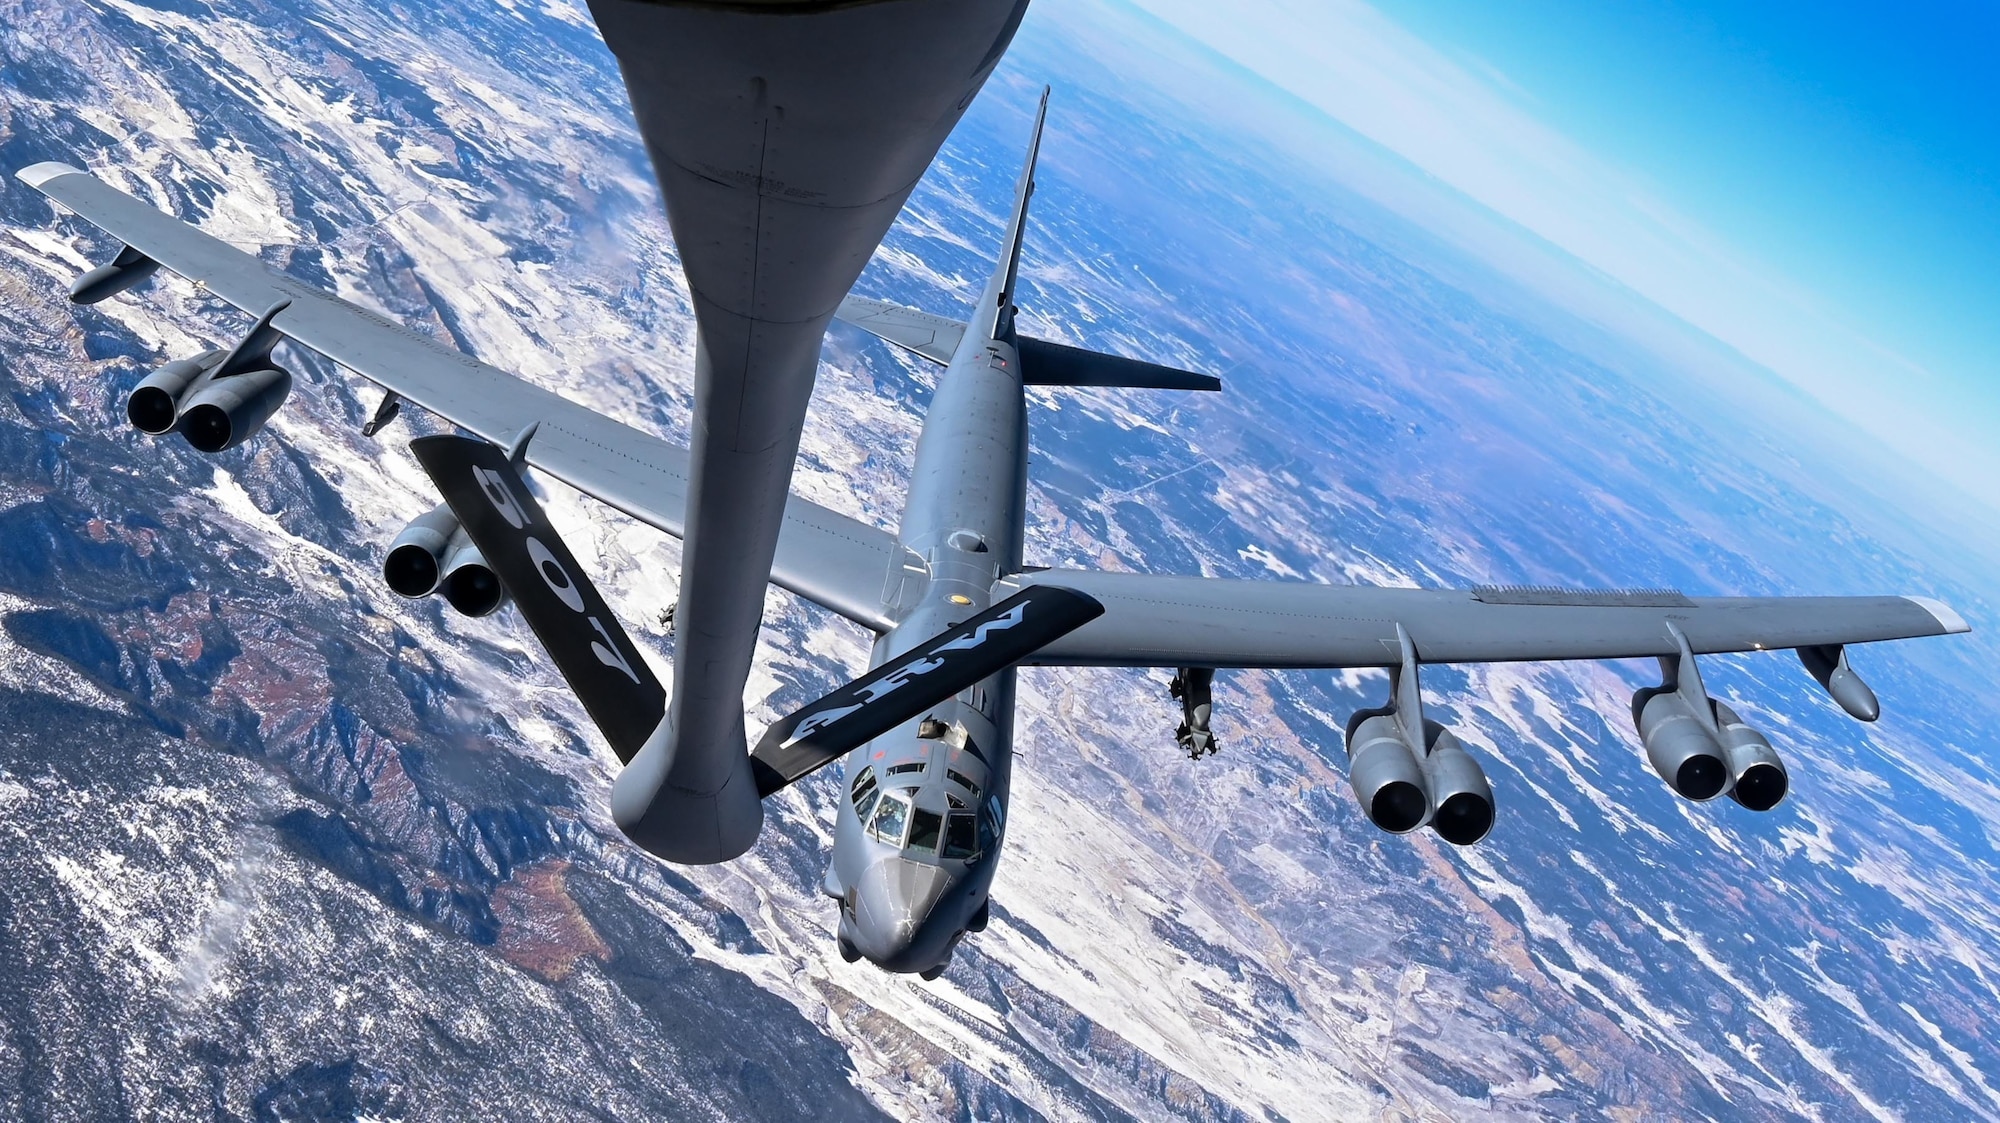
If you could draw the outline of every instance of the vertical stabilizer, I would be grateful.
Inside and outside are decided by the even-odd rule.
[[[1019,257],[1023,241],[1027,208],[1034,189],[1034,175],[1050,91],[1044,86],[1028,150],[1017,184],[1012,212],[1006,232],[1001,259],[988,289],[982,312],[988,317],[989,338],[998,337],[1010,323]]]

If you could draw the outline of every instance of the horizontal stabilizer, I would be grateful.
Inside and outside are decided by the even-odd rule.
[[[836,312],[836,318],[941,365],[948,365],[965,331],[964,324],[948,318],[871,299],[851,295],[843,300]]]
[[[1038,585],[1023,591],[889,661],[863,677],[803,707],[771,726],[751,757],[760,797],[773,793],[969,687],[1011,666],[1104,613],[1103,605],[1091,597],[1055,585]]]
[[[1087,350],[1022,336],[1017,342],[1023,384],[1034,386],[1052,386],[1219,391],[1222,383],[1217,377]]]
[[[630,763],[663,718],[666,700],[664,689],[571,554],[524,483],[506,451],[487,441],[443,434],[414,440],[410,446],[465,531],[510,595],[621,762]]]

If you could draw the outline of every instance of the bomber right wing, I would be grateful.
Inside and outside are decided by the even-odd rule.
[[[1951,608],[1923,597],[1688,597],[1671,590],[1577,590],[1540,587],[1483,587],[1465,591],[1232,580],[1040,569],[1006,578],[994,585],[995,597],[1048,584],[1078,592],[1103,605],[1103,614],[1039,649],[1024,661],[1037,664],[1173,667],[1170,693],[1183,707],[1175,738],[1191,757],[1215,752],[1210,685],[1215,667],[1389,668],[1393,683],[1388,703],[1354,712],[1344,727],[1348,783],[1371,823],[1398,835],[1429,826],[1448,842],[1464,847],[1484,838],[1495,822],[1495,796],[1483,768],[1451,731],[1424,714],[1420,664],[1658,657],[1663,682],[1635,692],[1631,710],[1648,762],[1675,793],[1698,803],[1726,795],[1753,811],[1768,811],[1786,797],[1790,780],[1778,751],[1726,703],[1706,694],[1695,656],[1705,653],[1794,648],[1806,668],[1841,708],[1860,721],[1876,720],[1879,700],[1846,662],[1846,644],[1957,633],[1970,630]]]
[[[1034,653],[1031,664],[1171,667],[1348,668],[1393,666],[1401,661],[1398,627],[1405,629],[1424,663],[1584,660],[1677,655],[1676,628],[1697,654],[1817,647],[1968,632],[1959,614],[1936,600],[1909,596],[1692,598],[1670,590],[1599,591],[1486,586],[1469,591],[1351,586],[1049,569],[1023,572],[995,584],[995,597],[1044,583],[1086,594],[1105,605],[1105,614]]]
[[[530,465],[639,520],[676,537],[682,536],[691,457],[687,449],[579,405],[269,267],[254,257],[63,163],[40,163],[18,171],[18,178],[126,244],[116,262],[149,272],[155,262],[254,316],[289,301],[268,320],[276,330],[403,398],[487,440],[504,445],[530,425],[537,426],[525,459]],[[879,632],[891,626],[882,607],[882,590],[896,549],[893,535],[794,496],[787,502],[771,582]]]

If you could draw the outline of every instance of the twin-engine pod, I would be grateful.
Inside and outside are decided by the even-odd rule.
[[[267,312],[231,352],[211,351],[191,359],[170,362],[145,378],[128,397],[125,410],[132,425],[155,437],[178,430],[196,450],[212,454],[233,448],[257,433],[287,399],[293,380],[290,373],[270,360],[271,349],[284,338],[271,321],[289,302],[282,302]]]
[[[1414,644],[1399,625],[1404,660],[1395,673],[1394,694],[1389,706],[1359,711],[1349,720],[1346,732],[1350,784],[1368,819],[1381,829],[1402,835],[1428,825],[1447,841],[1462,846],[1478,842],[1490,832],[1496,817],[1492,789],[1480,765],[1447,728],[1423,717]]]
[[[1746,723],[1729,707],[1708,697],[1686,636],[1669,626],[1679,650],[1675,655],[1661,657],[1663,684],[1636,691],[1631,709],[1651,766],[1677,795],[1702,803],[1726,794],[1750,810],[1765,811],[1775,807],[1788,794],[1788,774],[1780,757],[1764,735]]]
[[[409,523],[393,542],[382,567],[384,580],[391,590],[413,600],[438,592],[459,613],[471,617],[486,617],[506,603],[505,589],[496,574],[459,524],[448,505],[442,504]]]

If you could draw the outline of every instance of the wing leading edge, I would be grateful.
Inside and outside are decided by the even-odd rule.
[[[162,266],[253,316],[289,300],[272,322],[285,336],[478,436],[502,444],[530,424],[539,425],[527,459],[533,467],[639,520],[676,537],[683,535],[690,458],[687,450],[544,390],[374,313],[273,270],[257,259],[66,164],[43,162],[20,170],[16,177]],[[892,534],[793,496],[787,505],[771,582],[878,632],[892,626],[881,605],[885,575],[896,552]]]
[[[1932,636],[1969,631],[1963,619],[1939,601],[1907,596],[1690,598],[1662,591],[1622,593],[1551,590],[1427,590],[1042,569],[1005,578],[994,587],[996,597],[1041,584],[1059,585],[1090,596],[1105,606],[1105,614],[1033,654],[1032,664],[1167,667],[1345,668],[1394,666],[1401,660],[1397,626],[1406,629],[1424,663],[1533,661],[1672,656],[1679,650],[1669,624],[1682,631],[1695,654],[1802,648]]]

